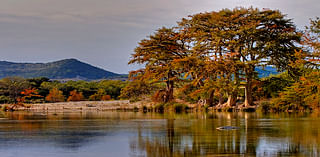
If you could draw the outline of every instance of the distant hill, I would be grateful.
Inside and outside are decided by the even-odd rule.
[[[269,66],[267,66],[263,68],[262,67],[258,67],[254,70],[257,72],[258,72],[259,78],[268,77],[270,75],[274,75],[279,73],[276,68]]]
[[[75,59],[67,59],[58,61],[46,63],[17,63],[4,61],[0,61],[0,78],[11,76],[18,76],[26,78],[42,77],[46,77],[52,79],[65,79],[88,80],[95,80],[122,77],[122,75],[107,71],[93,66]]]
[[[46,63],[17,63],[4,61],[0,61],[0,78],[12,76],[17,76],[27,78],[42,77],[46,77],[50,79],[57,80],[91,80],[110,79],[114,79],[125,80],[128,76],[126,75],[113,73],[105,70],[80,61],[75,59],[66,59],[58,61]],[[255,69],[258,73],[260,78],[268,76],[272,74],[278,74],[275,68],[268,66],[264,68],[259,67]]]

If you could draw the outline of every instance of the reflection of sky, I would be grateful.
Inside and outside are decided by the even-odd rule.
[[[180,151],[184,151],[182,149],[184,149],[185,146],[186,149],[191,149],[193,145],[193,137],[191,136],[182,136],[181,139],[181,145],[183,146]]]
[[[105,136],[90,142],[86,144],[81,146],[81,149],[67,149],[63,147],[57,147],[57,145],[51,142],[35,141],[31,143],[25,144],[27,143],[21,143],[21,145],[17,144],[9,146],[11,147],[0,148],[1,157],[58,157],[56,156],[63,157],[118,157],[122,157],[129,156],[130,149],[128,144],[129,142],[127,136],[119,135],[114,136]]]
[[[290,143],[290,139],[288,138],[282,138],[278,137],[276,138],[260,137],[259,140],[256,150],[257,152],[257,156],[272,156],[276,155],[280,152],[289,152],[288,150],[290,146],[289,143]]]
[[[319,156],[318,147],[317,149],[317,144],[311,144],[306,146],[310,148],[308,148],[304,147],[307,145],[303,145],[298,142],[292,142],[292,137],[259,137],[259,141],[256,149],[257,153],[257,156],[273,156],[278,155],[291,156],[295,153],[299,154],[299,156]]]

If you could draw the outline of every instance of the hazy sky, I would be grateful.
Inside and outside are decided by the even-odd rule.
[[[293,18],[299,29],[308,24],[309,18],[313,18],[320,15],[320,0],[0,0],[0,60],[5,60],[19,62],[47,62],[69,58],[75,58],[93,65],[118,73],[125,73],[138,67],[134,66],[128,66],[127,63],[134,49],[139,41],[152,33],[158,28],[165,26],[172,26],[183,17],[193,14],[206,11],[218,11],[224,8],[232,8],[239,6],[278,9],[291,18]]]

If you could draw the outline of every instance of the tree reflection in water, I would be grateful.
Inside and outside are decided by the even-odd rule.
[[[164,130],[168,130],[162,136],[163,130],[148,130],[138,125],[138,134],[137,138],[131,139],[130,143],[132,154],[136,156],[168,156],[172,157],[187,156],[207,156],[221,154],[229,156],[236,155],[253,155],[264,156],[287,155],[319,156],[319,141],[320,143],[319,128],[314,126],[319,126],[320,122],[318,118],[311,120],[310,115],[288,114],[276,114],[264,115],[252,113],[209,113],[206,118],[202,118],[190,119],[185,117],[180,119],[167,118]],[[229,131],[219,131],[214,128],[225,125],[233,125],[240,126],[241,130]],[[146,132],[152,132],[151,134]]]
[[[124,112],[97,112],[92,111],[88,112],[41,113],[25,112],[1,113],[0,126],[0,153],[15,151],[14,147],[19,146],[31,146],[21,151],[28,152],[28,148],[33,148],[32,144],[39,143],[33,147],[43,146],[48,151],[52,147],[67,150],[71,150],[81,156],[85,149],[90,148],[92,156],[106,156],[112,151],[129,151],[121,153],[130,156],[161,156],[165,157],[194,156],[213,156],[217,155],[234,156],[240,155],[247,156],[319,156],[320,148],[320,119],[318,113],[308,114],[301,113],[293,114],[284,113],[280,114],[240,113],[224,113],[220,112],[206,113],[172,114],[167,114]],[[239,130],[227,131],[220,131],[215,128],[228,125],[241,127]],[[64,150],[55,156],[63,156]],[[114,141],[123,147],[115,146]],[[109,148],[106,145],[115,147]]]

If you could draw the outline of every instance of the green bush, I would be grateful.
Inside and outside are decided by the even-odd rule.
[[[274,105],[269,102],[262,102],[259,107],[258,110],[262,112],[267,112],[271,111],[274,106]]]
[[[3,104],[10,103],[14,102],[11,98],[7,96],[1,95],[0,98],[0,104]]]
[[[142,100],[138,97],[133,97],[129,99],[129,102],[132,103],[137,102]]]

